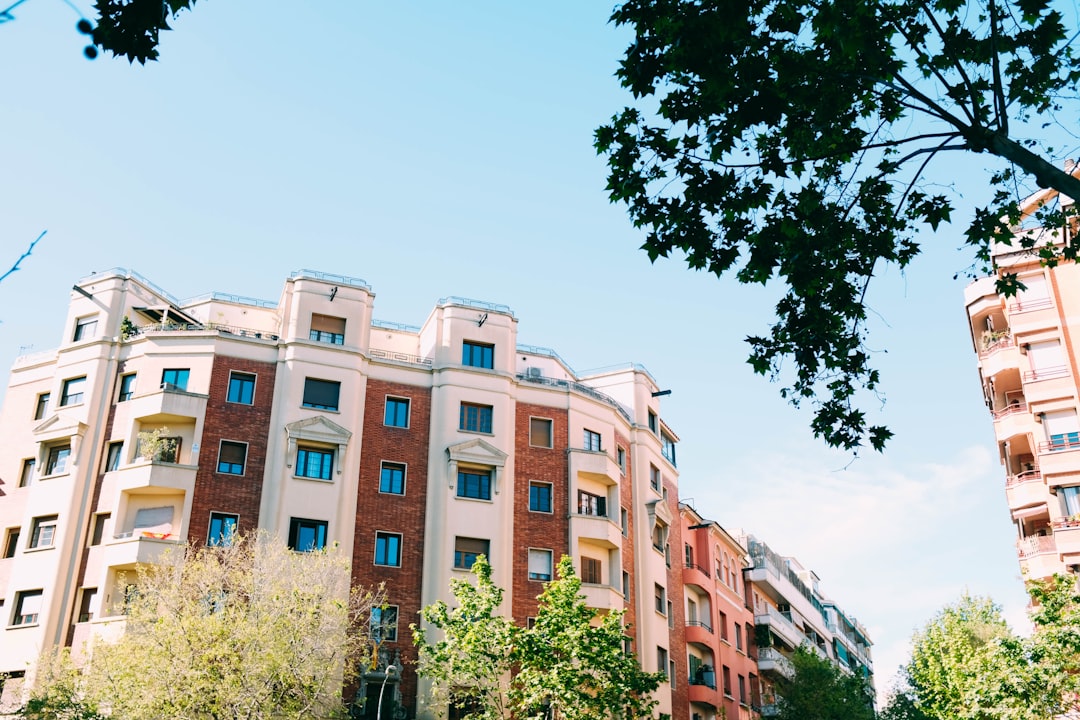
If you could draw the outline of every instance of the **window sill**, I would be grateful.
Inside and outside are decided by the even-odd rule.
[[[11,630],[15,630],[27,628],[33,628],[40,627],[40,622],[35,622],[33,623],[29,623],[8,625],[6,629],[10,631]]]
[[[313,477],[294,475],[293,478],[298,480],[314,482],[324,484],[333,484],[334,481],[333,478],[326,479]],[[233,477],[240,477],[238,476],[230,476]]]
[[[394,496],[403,497],[407,494],[403,491],[399,492],[384,491],[380,489],[378,492],[379,495]]]
[[[49,480],[70,476],[72,474],[67,471],[59,473],[50,475],[44,475],[37,479],[40,481]]]
[[[232,478],[241,478],[245,477],[245,473],[231,473],[218,471],[214,471],[214,475],[218,476],[222,476]]]
[[[494,436],[494,432],[475,430],[471,430],[464,428],[459,428],[459,432],[470,434],[488,436]]]
[[[409,430],[409,425],[402,426],[398,425],[391,425],[384,423],[383,427],[394,429],[403,430]]]
[[[300,408],[308,410],[313,410],[330,413],[337,414],[341,414],[340,410],[336,408],[332,409],[330,408],[307,405],[302,404]]]
[[[462,500],[467,501],[489,503],[493,503],[493,500],[490,498],[478,498],[456,495],[455,496],[454,496],[456,500]]]
[[[553,510],[545,510],[529,508],[528,512],[540,514],[553,515]]]
[[[402,568],[400,564],[394,565],[375,563],[373,563],[373,567],[381,568],[398,569]]]
[[[57,547],[54,545],[50,545],[48,546],[42,546],[29,548],[25,548],[23,551],[24,554],[36,553],[46,551],[53,550]]]

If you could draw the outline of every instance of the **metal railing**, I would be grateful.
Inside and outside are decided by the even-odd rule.
[[[1044,536],[1032,536],[1020,539],[1017,543],[1018,556],[1024,558],[1040,554],[1056,552],[1056,545],[1055,538],[1051,535]]]
[[[1052,300],[1048,297],[1043,298],[1034,298],[1026,300],[1017,300],[1009,305],[1009,313],[1019,313],[1048,308],[1052,306]]]
[[[602,392],[583,384],[576,382],[538,376],[530,376],[518,372],[515,379],[522,381],[575,391],[607,404],[619,412],[628,423],[632,425],[633,421],[631,413],[617,401]]]
[[[1012,487],[1012,486],[1028,482],[1038,481],[1042,480],[1041,471],[1037,468],[1033,470],[1029,470],[1013,475],[1008,476],[1006,482],[1006,487]]]
[[[1023,373],[1023,380],[1026,382],[1031,382],[1057,378],[1069,376],[1069,370],[1067,366],[1062,365],[1060,366],[1054,366],[1046,368],[1030,370]]]
[[[231,303],[270,309],[277,309],[277,302],[215,291],[214,291],[212,292],[185,299],[179,304],[184,307],[203,302],[217,300]]]
[[[994,419],[1000,419],[1013,414],[1026,412],[1028,409],[1026,402],[1017,402],[1006,406],[1006,407],[991,411]]]
[[[759,648],[758,659],[759,665],[766,662],[772,662],[781,673],[789,677],[793,676],[795,671],[792,661],[774,648]]]
[[[495,303],[456,296],[449,296],[439,299],[438,304],[441,305],[454,304],[484,310],[502,313],[514,317],[514,313],[509,306]]]
[[[196,324],[165,322],[134,327],[123,340],[129,341],[141,335],[152,333],[216,332],[232,335],[277,341],[280,335],[266,331],[217,323],[200,323]]]
[[[395,330],[404,332],[415,333],[419,333],[421,328],[418,326],[411,325],[389,321],[377,320],[373,319],[371,322],[371,326],[383,329]]]
[[[986,358],[1002,349],[1015,346],[1015,340],[1010,334],[999,338],[987,341],[979,353],[979,358]]]
[[[710,624],[704,621],[700,620],[687,620],[686,623],[687,626],[696,627],[700,627],[704,629],[709,633],[712,634],[713,630]]]
[[[428,357],[423,357],[395,351],[376,348],[371,348],[367,351],[370,357],[375,358],[425,366],[432,366],[433,362],[432,358]]]
[[[571,365],[554,350],[550,348],[523,344],[520,343],[516,345],[517,352],[521,353],[530,354],[553,358],[559,362],[572,374],[576,376],[578,375],[573,369]]]
[[[706,568],[689,561],[684,564],[687,569],[695,569],[701,572],[707,577],[711,577],[710,571]]]
[[[1038,442],[1038,452],[1056,452],[1066,450],[1071,450],[1080,449],[1080,433],[1065,433],[1050,440]]]
[[[365,280],[358,278],[306,269],[301,269],[290,274],[290,279],[301,278],[306,278],[319,280],[347,286],[355,287],[370,291],[371,287]]]

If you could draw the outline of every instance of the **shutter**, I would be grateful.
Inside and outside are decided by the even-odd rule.
[[[37,592],[30,594],[24,594],[21,599],[19,610],[19,614],[24,616],[29,615],[36,615],[40,613],[43,603],[43,593]]]
[[[318,314],[312,314],[311,325],[311,329],[315,331],[337,334],[345,334],[346,319],[342,318]]]
[[[219,462],[226,463],[244,465],[246,460],[246,445],[239,443],[224,441],[221,444]]]
[[[531,576],[540,576],[550,578],[552,570],[551,567],[551,554],[545,551],[530,550],[529,555],[529,564],[528,571]]]
[[[340,383],[336,382],[307,378],[305,384],[303,404],[337,409],[338,405]]]
[[[1018,278],[1020,282],[1026,286],[1026,289],[1018,293],[1018,300],[1022,306],[1034,302],[1045,301],[1049,299],[1049,294],[1045,274],[1039,273]]]
[[[1030,343],[1028,350],[1028,354],[1033,372],[1036,379],[1048,373],[1065,367],[1065,362],[1060,341],[1056,340],[1042,342]]]
[[[134,525],[134,531],[172,533],[172,522],[175,509],[171,506],[139,509],[136,513]]]

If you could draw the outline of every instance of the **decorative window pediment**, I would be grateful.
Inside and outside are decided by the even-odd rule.
[[[71,454],[73,458],[77,456],[79,445],[87,430],[88,425],[69,415],[60,411],[34,427],[33,432],[36,442],[43,443],[54,443],[59,440],[71,438]]]
[[[673,517],[667,503],[663,500],[657,500],[646,504],[650,529],[655,526],[657,519],[663,522],[666,526],[671,527],[673,522]]]
[[[345,451],[353,433],[345,428],[322,416],[314,416],[306,419],[287,424],[285,428],[288,438],[288,447],[286,463],[286,467],[291,468],[297,455],[297,443],[312,443],[337,448],[337,458],[333,465],[337,474],[341,474],[344,466]]]
[[[500,490],[500,481],[508,455],[483,439],[477,438],[447,447],[448,471],[449,487],[453,490],[457,481],[459,465],[490,468],[492,476],[492,488],[497,495]]]

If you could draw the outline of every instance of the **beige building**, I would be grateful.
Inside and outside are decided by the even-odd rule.
[[[448,597],[448,579],[465,574],[479,552],[491,558],[495,582],[507,589],[505,608],[520,624],[536,613],[536,598],[561,554],[572,555],[591,607],[626,610],[633,628],[632,644],[646,669],[673,673],[659,693],[660,712],[688,720],[686,701],[673,704],[673,694],[686,684],[686,655],[660,595],[681,598],[681,569],[677,563],[679,523],[675,433],[661,420],[660,387],[642,366],[624,366],[581,376],[552,350],[518,344],[518,320],[508,307],[460,298],[443,298],[419,328],[373,320],[374,292],[363,280],[304,270],[291,275],[276,303],[218,293],[181,302],[136,273],[119,269],[92,275],[75,284],[58,349],[17,359],[0,418],[0,550],[0,673],[11,673],[4,699],[17,698],[20,677],[47,646],[68,645],[78,650],[96,638],[122,631],[124,602],[136,566],[181,543],[222,543],[232,529],[268,528],[301,552],[336,542],[351,554],[356,584],[386,583],[389,599],[380,666],[365,675],[359,696],[377,692],[393,662],[387,696],[404,707],[404,718],[431,716],[410,661],[414,655],[407,627],[422,606]]]
[[[1035,253],[1016,246],[997,245],[992,256],[999,275],[976,280],[965,289],[965,300],[984,398],[992,419],[998,454],[1004,470],[1007,505],[1017,532],[1017,554],[1024,577],[1034,579],[1080,569],[1080,421],[1077,417],[1079,372],[1076,343],[1080,336],[1080,267],[1070,262],[1045,268]],[[1010,299],[996,292],[996,279],[1007,273],[1014,273],[1026,288]],[[1036,231],[1037,245],[1071,243],[1074,228],[1064,232]],[[1040,204],[1054,201],[1057,193],[1046,190],[1027,199],[1021,208],[1027,221]]]

